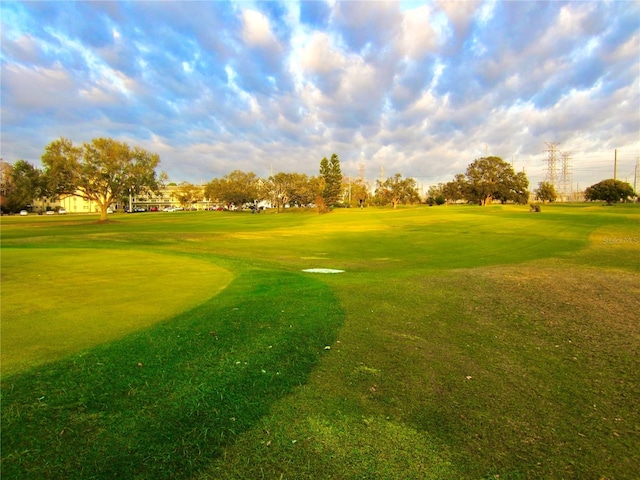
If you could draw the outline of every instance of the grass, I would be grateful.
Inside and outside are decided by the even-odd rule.
[[[86,249],[53,248],[49,249],[11,248],[3,250],[2,263],[3,270],[2,327],[3,338],[1,355],[3,374],[10,374],[25,368],[61,359],[69,354],[122,337],[133,331],[146,328],[154,323],[169,319],[181,312],[205,301],[224,288],[233,279],[230,272],[210,263],[199,260],[127,250],[117,251]]]
[[[640,294],[640,210],[635,206],[555,205],[531,215],[525,207],[461,207],[343,210],[327,215],[292,213],[251,215],[220,212],[117,216],[108,225],[96,225],[91,217],[17,218],[3,221],[3,306],[2,347],[16,338],[6,327],[5,295],[17,286],[11,279],[51,267],[66,249],[130,259],[136,251],[170,264],[185,264],[182,279],[193,280],[210,268],[234,278],[220,293],[224,281],[213,281],[207,296],[171,311],[162,321],[89,347],[70,347],[65,356],[43,366],[37,362],[6,373],[3,359],[2,402],[2,473],[4,478],[440,478],[636,478],[640,458],[640,387],[637,378],[640,338],[637,316]],[[345,274],[321,276],[300,273],[301,268],[345,268]],[[6,260],[21,255],[35,264],[25,273]],[[79,264],[69,269],[68,281],[86,282]],[[112,284],[120,285],[139,269],[121,272]],[[120,316],[104,314],[102,325],[116,323]]]

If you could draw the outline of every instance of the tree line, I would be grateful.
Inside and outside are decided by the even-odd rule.
[[[16,212],[40,198],[57,198],[74,195],[93,202],[98,206],[102,220],[106,220],[108,207],[114,203],[123,203],[127,197],[159,193],[168,180],[166,174],[157,171],[160,161],[158,155],[110,138],[97,138],[76,147],[69,139],[60,138],[47,145],[41,159],[43,169],[36,168],[25,160],[18,160],[12,166],[0,160],[0,194],[3,212]],[[177,199],[186,207],[204,199],[240,207],[266,201],[279,210],[287,206],[316,207],[320,213],[330,212],[332,208],[356,206],[413,204],[422,202],[415,180],[397,173],[390,178],[376,180],[373,190],[363,179],[353,179],[343,176],[338,155],[334,153],[329,159],[325,157],[320,161],[318,176],[281,172],[263,179],[250,172],[234,171],[220,178],[214,178],[202,187],[186,182],[181,183],[176,190]],[[524,172],[515,172],[511,165],[499,157],[491,156],[478,159],[469,165],[465,173],[456,174],[452,181],[430,187],[426,195],[426,202],[431,205],[460,202],[486,205],[496,201],[526,204],[530,199],[529,182]],[[605,180],[588,188],[585,193],[585,200],[602,200],[612,203],[629,199],[635,195],[630,185],[616,180]],[[557,196],[552,184],[541,182],[535,194],[538,201],[554,201]]]

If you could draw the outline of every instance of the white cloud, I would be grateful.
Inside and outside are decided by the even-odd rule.
[[[252,46],[257,46],[267,48],[271,48],[278,43],[274,35],[271,30],[268,18],[258,11],[248,9],[242,11],[242,17],[243,25],[242,36],[247,45]]]
[[[401,49],[404,54],[414,59],[419,59],[426,55],[435,51],[441,41],[440,36],[432,25],[434,13],[430,6],[422,6],[418,8],[404,12],[402,23],[402,30]]]
[[[53,3],[45,10],[32,3],[3,3],[2,126],[3,157],[38,159],[45,144],[62,134],[80,142],[99,136],[122,138],[160,153],[163,167],[176,181],[208,179],[238,168],[268,175],[273,158],[279,159],[274,168],[316,174],[319,159],[335,151],[354,176],[361,161],[369,177],[377,177],[382,163],[388,175],[396,173],[444,182],[487,151],[526,166],[531,175],[541,174],[546,141],[557,141],[577,155],[592,156],[615,148],[640,155],[640,39],[637,26],[638,5],[628,2],[543,3],[442,1],[418,6],[410,2],[332,2],[300,19],[302,8],[295,4],[195,2],[191,3],[135,2],[126,8],[93,3],[89,9]],[[532,28],[531,12],[541,14]]]
[[[314,32],[305,46],[301,48],[300,63],[304,70],[312,74],[321,74],[326,75],[344,68],[346,61],[344,55],[337,49],[333,46],[329,35],[323,32]]]
[[[30,67],[19,65],[8,65],[4,68],[2,76],[3,89],[11,93],[11,100],[13,104],[25,110],[24,114],[37,109],[57,109],[62,105],[72,103],[78,85],[75,78],[58,63],[49,68],[35,67]]]

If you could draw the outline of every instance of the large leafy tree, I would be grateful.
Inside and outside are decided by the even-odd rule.
[[[536,199],[542,202],[554,202],[557,198],[557,193],[553,184],[549,182],[544,181],[540,182],[538,187],[535,191]]]
[[[45,152],[41,158],[45,169],[45,181],[48,193],[55,196],[76,195],[96,203],[100,210],[100,221],[107,220],[107,210],[112,203],[130,193],[136,195],[159,190],[159,181],[155,170],[160,161],[158,155],[146,151],[138,147],[131,147],[125,143],[108,138],[97,138],[79,147],[74,146],[70,140],[62,138],[52,142],[45,148]]]
[[[342,184],[342,176],[339,158],[337,154],[333,153],[329,161],[325,156],[320,163],[320,176],[323,181],[323,186],[321,194],[322,199],[326,207],[329,208],[336,205],[341,196]]]
[[[236,170],[219,179],[214,179],[205,186],[205,197],[218,201],[223,202],[229,206],[234,205],[240,208],[246,203],[253,202],[259,197],[257,176],[252,172],[244,172]]]
[[[399,204],[416,203],[420,201],[420,197],[417,188],[416,181],[412,178],[402,178],[401,173],[396,173],[393,177],[389,177],[385,181],[377,180],[377,185],[375,195],[378,203],[385,204],[391,203],[394,209]]]
[[[442,194],[448,201],[453,202],[467,198],[467,193],[468,187],[466,178],[464,174],[456,174],[453,181],[445,183],[442,189]]]
[[[625,201],[634,196],[635,194],[632,187],[629,183],[614,179],[608,179],[597,183],[587,188],[585,192],[585,196],[586,200],[595,201],[600,200],[605,201],[609,204],[617,203],[619,201]]]
[[[6,178],[3,182],[4,195],[6,195],[5,206],[8,211],[16,211],[28,207],[34,199],[43,197],[44,192],[42,175],[42,171],[25,160],[18,160],[10,167],[4,167]]]
[[[502,202],[513,201],[519,203],[526,203],[529,195],[527,188],[529,182],[524,172],[516,173],[510,164],[498,157],[491,157],[479,158],[469,165],[466,174],[466,199],[484,206],[496,199]]]
[[[276,205],[277,211],[278,211],[290,202],[294,190],[296,185],[296,176],[300,174],[279,172],[268,179],[264,184],[264,192],[266,197],[268,198],[272,205]]]
[[[503,180],[501,188],[495,198],[503,203],[510,201],[520,204],[525,204],[529,201],[530,193],[528,190],[529,182],[524,172],[518,172],[513,176],[507,175]]]
[[[319,176],[315,176],[309,177],[305,174],[295,174],[289,203],[302,207],[307,207],[315,202],[320,190],[320,186],[323,182]]]

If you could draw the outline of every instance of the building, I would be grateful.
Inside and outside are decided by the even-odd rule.
[[[156,194],[152,192],[136,195],[130,195],[128,204],[124,205],[124,210],[128,211],[129,209],[142,208],[148,211],[160,211],[166,208],[182,208],[186,207],[196,210],[206,210],[212,207],[213,203],[204,198],[205,185],[195,186],[202,192],[199,200],[189,206],[181,204],[179,200],[181,186],[177,185],[167,185]]]

